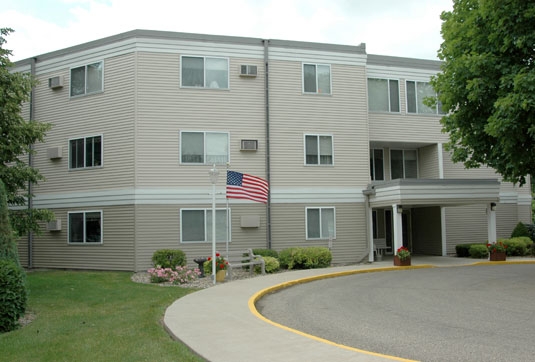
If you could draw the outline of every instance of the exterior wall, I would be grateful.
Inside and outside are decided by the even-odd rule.
[[[425,207],[421,208],[415,208],[411,209],[412,230],[412,241],[413,253],[417,254],[434,255],[442,255],[441,220],[441,214],[440,207]]]
[[[447,239],[446,252],[449,255],[455,255],[455,245],[467,243],[482,243],[486,242],[488,233],[486,214],[486,205],[468,205],[470,206],[450,207],[445,208],[446,212],[446,235]]]
[[[432,145],[424,147],[418,149],[418,158],[419,178],[428,179],[437,179],[440,177],[439,170],[438,153],[438,149],[437,145]]]

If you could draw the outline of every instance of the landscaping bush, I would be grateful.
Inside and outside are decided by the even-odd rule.
[[[501,240],[507,248],[506,250],[507,256],[524,256],[528,253],[528,249],[533,242],[529,237],[517,237],[513,238]]]
[[[159,266],[163,268],[174,268],[178,266],[185,266],[187,262],[186,255],[182,250],[174,249],[162,249],[154,252],[152,257],[152,261],[155,268]]]
[[[23,316],[26,309],[27,297],[25,285],[25,275],[23,269],[17,265],[14,261],[5,259],[0,259],[0,333],[11,331],[17,328],[18,324],[18,319]]]
[[[535,241],[535,224],[525,224],[528,231],[529,236],[532,241]]]
[[[279,270],[280,268],[280,264],[277,258],[276,258],[269,256],[263,256],[263,257],[265,264],[265,272],[268,273],[273,273]],[[255,265],[255,273],[261,273],[261,266],[259,265]]]
[[[455,246],[457,256],[460,257],[470,257],[470,253],[469,251],[471,246],[476,245],[485,245],[487,244],[479,243],[469,243],[467,244],[459,244]]]
[[[253,249],[253,254],[258,255],[264,256],[265,257],[267,256],[272,257],[278,259],[278,252],[272,249]]]
[[[475,258],[486,258],[488,255],[488,250],[486,245],[484,244],[472,244],[469,249],[469,253],[470,257]]]
[[[527,227],[524,223],[520,222],[518,222],[518,223],[512,232],[511,237],[511,238],[522,237],[530,237],[530,233]]]
[[[291,269],[307,269],[329,267],[332,260],[332,254],[328,248],[320,247],[307,247],[305,248],[295,247],[282,250],[279,254],[279,260],[282,268]]]

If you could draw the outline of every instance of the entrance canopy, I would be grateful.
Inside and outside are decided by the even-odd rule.
[[[500,182],[496,179],[396,179],[391,181],[382,181],[370,183],[364,192],[369,198],[369,206],[373,208],[393,206],[395,204],[399,205],[428,206],[432,205],[439,206],[457,206],[473,204],[487,204],[492,202],[497,203],[499,200]]]

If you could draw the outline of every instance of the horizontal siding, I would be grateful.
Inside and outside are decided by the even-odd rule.
[[[204,243],[180,243],[180,208],[211,208],[211,205],[137,205],[136,210],[136,240],[138,253],[137,258],[137,270],[145,270],[152,266],[151,259],[154,251],[161,249],[180,249],[186,253],[188,265],[195,266],[194,259],[200,257],[206,257],[212,254],[212,245],[211,241]],[[266,208],[263,204],[253,203],[245,205],[231,205],[231,242],[228,250],[239,250],[249,248],[253,249],[260,248],[267,249],[266,234]],[[259,228],[240,228],[241,217],[245,215],[259,215],[261,223]],[[222,242],[217,242],[217,250],[222,253],[226,250],[226,244]],[[226,206],[223,204],[217,204],[218,208]]]
[[[44,74],[39,78],[40,82],[36,89],[36,119],[54,124],[45,139],[45,143],[36,145],[35,165],[47,179],[36,188],[36,193],[49,193],[78,191],[82,189],[90,190],[121,188],[133,185],[134,115],[134,56],[130,54],[115,58],[104,59],[104,92],[75,98],[69,98],[69,68],[59,72]],[[103,134],[103,168],[69,170],[69,139],[89,136]],[[64,76],[64,88],[57,90],[49,89],[47,79],[54,74]],[[61,147],[63,156],[60,160],[51,160],[46,157],[48,147]]]
[[[230,58],[230,90],[196,89],[180,88],[180,56],[176,54],[140,53],[138,57],[138,118],[136,146],[136,180],[138,186],[149,187],[209,185],[208,171],[211,165],[194,165],[180,164],[179,155],[179,134],[181,130],[230,132],[230,165],[232,169],[265,177],[265,163],[266,147],[265,143],[264,80],[263,63],[257,59]],[[255,78],[239,77],[238,68],[240,64],[256,64],[260,74]],[[240,139],[258,139],[259,151],[249,152],[240,151]]]
[[[77,209],[55,209],[54,213],[57,219],[61,220],[62,230],[57,232],[52,232],[44,230],[42,235],[34,237],[33,248],[33,268],[58,268],[104,270],[134,270],[134,209],[131,205],[121,207],[109,207],[93,208],[89,210],[103,210],[102,226],[103,230],[103,243],[95,245],[76,245],[68,244],[68,226],[67,215],[68,211],[83,210]]]
[[[333,257],[332,264],[348,264],[360,262],[368,255],[368,250],[366,236],[366,228],[364,204],[330,204],[326,205],[310,204],[276,204],[272,206],[272,248],[278,251],[291,247],[307,247],[311,246],[328,247],[328,240],[306,240],[306,220],[305,207],[335,207],[336,219],[336,239],[333,241],[332,250]]]
[[[274,186],[324,186],[331,185],[335,179],[338,186],[366,186],[369,180],[369,149],[366,104],[366,90],[364,72],[364,67],[353,67],[335,64],[331,64],[332,86],[332,95],[314,95],[302,93],[302,62],[271,61],[270,66],[270,99],[271,181]],[[333,136],[334,166],[304,166],[304,134],[329,134]]]
[[[438,149],[437,145],[432,145],[430,146],[423,147],[418,150],[418,166],[419,178],[428,179],[437,179],[440,177],[438,159]]]
[[[496,226],[497,238],[509,238],[513,230],[519,221],[518,214],[518,209],[519,207],[515,204],[504,204],[502,203],[497,205],[496,212]]]
[[[456,253],[455,249],[455,245],[469,243],[483,243],[487,241],[488,235],[486,209],[486,205],[468,205],[470,206],[454,207],[450,207],[446,208],[446,234],[447,242],[446,251],[448,255]]]

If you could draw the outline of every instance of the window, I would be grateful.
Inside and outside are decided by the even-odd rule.
[[[69,164],[70,169],[85,168],[97,167],[102,166],[102,135],[94,136],[69,140]]]
[[[326,207],[324,208],[306,208],[306,228],[307,232],[306,239],[323,239],[336,238],[335,225],[335,209],[332,207]]]
[[[305,135],[305,165],[333,165],[333,145],[332,136],[328,135]]]
[[[187,132],[185,131],[180,133],[181,142],[181,146],[180,150],[181,154],[181,163],[204,164],[226,164],[229,160],[229,137],[228,133],[216,132]]]
[[[406,81],[407,105],[407,113],[430,114],[444,114],[440,101],[434,107],[430,107],[424,104],[424,99],[428,97],[432,97],[436,98],[437,95],[432,86],[428,82],[424,82]]]
[[[70,84],[70,96],[75,96],[84,95],[103,91],[103,61],[82,66],[71,69]]]
[[[68,242],[75,244],[91,244],[102,243],[102,211],[83,211],[79,212],[68,212],[68,228],[69,232],[68,237]]]
[[[377,79],[369,78],[368,81],[368,99],[369,111],[376,112],[400,112],[399,91],[399,87],[398,80]]]
[[[181,209],[181,242],[185,243],[190,242],[212,242],[212,209]],[[227,239],[227,214],[226,209],[216,209],[216,242],[225,242]]]
[[[229,87],[229,79],[228,58],[181,56],[181,78],[183,87],[215,88],[228,89]]]
[[[303,89],[304,93],[331,94],[331,72],[330,65],[303,64]]]
[[[370,164],[371,180],[384,180],[384,164],[383,149],[370,149]]]
[[[417,160],[417,150],[391,150],[391,179],[410,178],[417,178],[417,171],[418,167]]]

